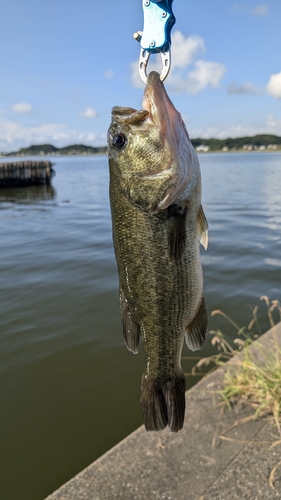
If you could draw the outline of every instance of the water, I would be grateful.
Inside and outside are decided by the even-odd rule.
[[[141,374],[144,366],[143,353],[135,356],[128,352],[123,344],[118,307],[118,282],[112,245],[108,190],[107,157],[56,158],[56,176],[51,187],[0,190],[0,229],[1,233],[0,290],[1,323],[0,338],[0,427],[1,431],[0,466],[0,500],[41,500],[140,425],[142,421],[139,399]],[[206,154],[200,156],[203,184],[203,203],[210,227],[210,242],[208,252],[202,251],[205,296],[209,314],[214,309],[221,308],[242,325],[251,320],[250,307],[259,303],[259,297],[265,293],[272,299],[281,299],[281,153],[228,153],[224,154]],[[210,328],[221,327],[233,334],[225,322],[216,317],[210,319]],[[209,340],[201,355],[209,354],[212,350]],[[184,371],[189,371],[194,362],[184,361]],[[266,330],[268,323],[261,317],[262,327]],[[189,387],[195,383],[195,378],[188,378]],[[185,356],[191,353],[184,349]]]

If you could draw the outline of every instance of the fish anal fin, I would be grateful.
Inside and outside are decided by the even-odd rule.
[[[173,260],[179,260],[181,257],[186,245],[186,225],[187,203],[183,205],[177,204],[173,204],[167,208],[168,216],[168,246],[170,258]]]
[[[124,296],[122,290],[120,290],[120,300],[121,318],[123,329],[124,342],[128,350],[136,354],[138,353],[139,344],[140,336],[140,327],[138,323],[134,320],[130,311],[128,303]]]
[[[207,314],[204,297],[202,299],[200,306],[196,315],[190,324],[188,325],[186,334],[185,335],[186,343],[189,349],[193,351],[199,350],[204,346],[207,329],[208,320],[207,318]]]
[[[198,225],[199,239],[205,250],[207,250],[208,244],[208,223],[202,207],[202,205],[200,205],[200,209],[198,215]]]
[[[185,394],[186,384],[183,372],[180,369],[171,379],[167,380],[161,378],[155,379],[145,378],[147,377],[144,373],[142,380],[142,394],[141,399],[144,422],[145,427],[147,431],[158,431],[163,429],[168,425],[172,432],[177,432],[183,427],[185,412]]]

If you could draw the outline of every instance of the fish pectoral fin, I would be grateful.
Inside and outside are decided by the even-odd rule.
[[[168,214],[168,237],[169,255],[172,260],[176,260],[180,259],[185,248],[186,242],[186,225],[187,203],[183,206],[177,204],[173,204],[167,208]]]
[[[200,242],[207,251],[208,243],[208,223],[202,207],[202,205],[200,205],[200,209],[198,215],[198,228],[199,238]]]
[[[163,429],[168,425],[172,432],[177,432],[183,427],[185,411],[185,394],[186,384],[184,375],[182,371],[178,370],[171,379],[167,380],[162,378],[154,379],[147,378],[144,373],[142,380],[142,391],[141,400],[144,422],[145,427],[147,431],[158,431]]]
[[[128,303],[121,289],[120,291],[120,300],[121,318],[123,329],[124,342],[128,350],[136,354],[138,353],[139,344],[140,336],[140,327],[138,323],[134,320],[130,311]]]
[[[198,311],[195,317],[192,321],[188,326],[185,336],[186,343],[189,349],[193,351],[199,350],[204,346],[207,329],[207,314],[204,297],[203,297]]]

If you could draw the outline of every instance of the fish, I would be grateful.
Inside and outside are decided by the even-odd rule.
[[[144,424],[147,431],[159,431],[168,426],[173,433],[183,428],[185,413],[185,399],[186,381],[181,365],[181,356],[184,338],[189,349],[193,351],[203,348],[207,330],[207,315],[203,291],[203,277],[200,259],[199,242],[207,249],[208,241],[208,225],[201,203],[201,178],[199,162],[180,113],[173,105],[157,72],[153,71],[148,75],[141,110],[118,106],[112,107],[112,118],[108,133],[109,187],[113,241],[119,277],[120,307],[124,341],[129,351],[137,354],[141,340],[144,350],[146,367],[141,380],[141,402]]]

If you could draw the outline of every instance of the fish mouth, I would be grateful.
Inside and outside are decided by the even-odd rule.
[[[141,111],[133,108],[116,106],[112,108],[112,117],[117,120],[130,125],[140,125],[144,123],[157,126],[162,134],[164,134],[170,143],[174,143],[178,130],[184,126],[187,137],[189,138],[180,113],[176,109],[170,99],[161,80],[158,72],[152,71],[148,76],[148,80],[144,92]]]
[[[156,124],[161,124],[162,119],[164,114],[164,110],[166,107],[166,100],[170,101],[166,92],[163,84],[160,78],[160,74],[154,71],[149,74],[143,97],[142,105],[143,109],[149,112],[149,116],[152,121]]]
[[[113,122],[119,122],[129,126],[133,130],[148,129],[154,126],[158,132],[159,140],[162,144],[163,155],[161,160],[154,172],[138,172],[137,176],[141,179],[147,180],[166,179],[169,184],[165,196],[158,204],[158,210],[163,210],[173,203],[176,199],[185,189],[191,177],[192,171],[192,163],[189,169],[187,162],[187,158],[191,158],[190,150],[191,146],[187,131],[181,115],[176,109],[170,99],[160,78],[160,74],[154,71],[148,75],[148,80],[144,91],[142,107],[139,111],[133,108],[117,107],[113,107],[112,112]]]
[[[146,109],[138,110],[132,108],[116,106],[112,108],[112,117],[120,121],[129,125],[136,125],[145,120],[149,114],[149,113]]]
[[[159,130],[160,135],[169,149],[171,159],[164,172],[158,173],[155,176],[169,175],[171,182],[171,186],[168,190],[164,198],[158,205],[158,209],[164,209],[174,202],[177,197],[182,193],[188,184],[191,177],[192,169],[187,167],[187,159],[190,154],[190,139],[181,115],[174,106],[167,93],[158,73],[154,71],[149,74],[143,97],[143,110],[148,111],[149,115],[146,119],[151,121]]]
[[[154,125],[158,127],[160,131],[170,139],[173,134],[173,130],[182,125],[182,119],[181,115],[176,109],[170,99],[161,80],[158,72],[152,71],[148,76],[148,80],[144,92],[141,111],[133,108],[116,106],[112,108],[112,117],[120,121],[129,125],[140,125],[143,123],[150,125]]]
[[[129,125],[138,125],[144,123],[151,125],[156,125],[163,134],[167,133],[167,126],[169,123],[171,129],[177,121],[182,122],[182,119],[180,114],[175,108],[168,96],[164,86],[157,71],[152,71],[148,76],[148,80],[144,92],[141,111],[133,108],[116,106],[112,108],[112,117],[120,121]]]
[[[149,116],[154,124],[160,127],[162,133],[169,135],[173,129],[177,129],[183,123],[181,115],[176,109],[170,99],[161,80],[158,72],[152,71],[148,76],[148,81],[144,93],[142,105],[143,109],[149,112]]]

